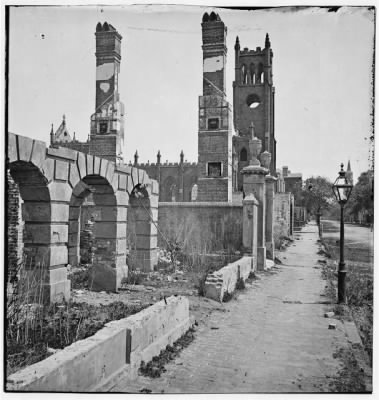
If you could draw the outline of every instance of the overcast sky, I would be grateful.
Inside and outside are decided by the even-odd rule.
[[[320,175],[335,179],[341,163],[350,159],[355,178],[368,169],[369,141],[364,139],[370,136],[372,103],[371,70],[373,57],[374,13],[363,7],[340,8],[338,12],[329,12],[325,9],[315,8],[294,9],[286,8],[247,11],[186,6],[64,7],[23,7],[11,9],[9,36],[10,51],[9,68],[9,131],[48,142],[51,122],[57,129],[64,113],[70,133],[76,132],[77,140],[86,141],[89,132],[91,115],[95,106],[95,28],[98,21],[111,23],[123,37],[119,94],[126,107],[124,160],[131,161],[137,148],[141,162],[155,162],[157,150],[161,151],[162,161],[177,162],[182,148],[188,161],[197,161],[198,97],[202,92],[201,18],[205,11],[216,10],[228,28],[227,89],[228,100],[232,103],[232,84],[234,77],[234,46],[236,35],[240,38],[241,48],[264,47],[265,33],[269,32],[273,54],[273,78],[276,89],[275,116],[275,133],[277,141],[277,167],[288,165],[291,172],[302,172],[304,177]]]

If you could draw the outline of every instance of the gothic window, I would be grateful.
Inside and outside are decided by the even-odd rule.
[[[219,119],[217,118],[209,118],[208,121],[208,129],[218,129],[219,127]]]
[[[240,150],[240,161],[247,161],[247,150],[245,148],[242,148],[241,152]]]
[[[216,178],[217,177],[221,177],[222,173],[221,172],[221,162],[209,162],[208,165],[208,169],[207,173],[208,177]]]
[[[241,79],[243,84],[247,84],[247,70],[245,64],[243,64],[241,68]]]
[[[257,83],[264,83],[264,70],[262,62],[261,64],[260,62],[258,66],[257,77]]]
[[[251,84],[255,84],[256,82],[255,66],[254,63],[251,63],[250,66],[250,72],[251,80]]]

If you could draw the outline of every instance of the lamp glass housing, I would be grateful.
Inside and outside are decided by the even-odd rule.
[[[347,179],[345,175],[345,171],[341,170],[339,173],[339,177],[336,180],[333,185],[333,191],[338,203],[343,204],[345,204],[348,200],[350,196],[353,186]]]

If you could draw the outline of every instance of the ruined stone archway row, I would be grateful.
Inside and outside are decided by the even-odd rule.
[[[126,256],[129,250],[133,252],[133,259],[141,262],[141,269],[151,270],[157,261],[157,238],[156,225],[158,217],[158,183],[150,178],[143,170],[122,164],[118,165],[107,160],[66,148],[48,148],[44,142],[9,133],[7,166],[11,175],[18,186],[23,203],[22,212],[24,223],[24,250],[30,262],[25,266],[26,275],[32,274],[37,266],[43,269],[43,285],[45,294],[51,302],[58,297],[69,298],[70,282],[67,278],[67,265],[77,253],[79,228],[78,223],[78,213],[83,200],[94,188],[98,207],[103,211],[98,220],[99,240],[107,251],[103,257],[99,257],[98,265],[94,265],[95,279],[98,283],[98,289],[115,290],[120,286],[122,278],[127,275]],[[130,204],[129,198],[136,186],[143,186],[148,197],[139,211],[135,201]],[[138,238],[134,249],[127,249],[128,209],[130,214],[130,223],[134,223]],[[131,217],[132,212],[139,215]]]

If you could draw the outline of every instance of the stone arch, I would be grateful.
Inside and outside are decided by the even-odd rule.
[[[20,278],[30,289],[27,294],[29,301],[46,302],[59,300],[63,298],[68,299],[70,295],[70,282],[67,278],[67,249],[66,245],[68,232],[67,217],[64,206],[57,201],[57,197],[60,193],[54,180],[57,173],[54,160],[47,157],[46,144],[36,140],[8,133],[7,168],[12,178],[17,185],[23,202],[21,215],[24,224],[23,241],[23,256],[24,260]]]
[[[121,285],[122,278],[127,276],[126,255],[126,216],[127,200],[120,201],[119,196],[107,174],[102,173],[100,167],[98,171],[89,171],[90,173],[82,177],[72,190],[69,211],[69,261],[73,266],[83,262],[91,265],[90,286],[91,290],[101,290],[116,291]],[[118,178],[117,174],[112,175]],[[127,193],[123,192],[125,197]]]
[[[129,252],[128,259],[128,266],[134,270],[139,269],[143,271],[152,271],[157,262],[157,208],[152,207],[151,198],[147,185],[138,183],[131,191],[129,198],[127,225],[127,243]]]
[[[247,152],[246,148],[243,147],[240,152],[240,161],[247,161]]]

